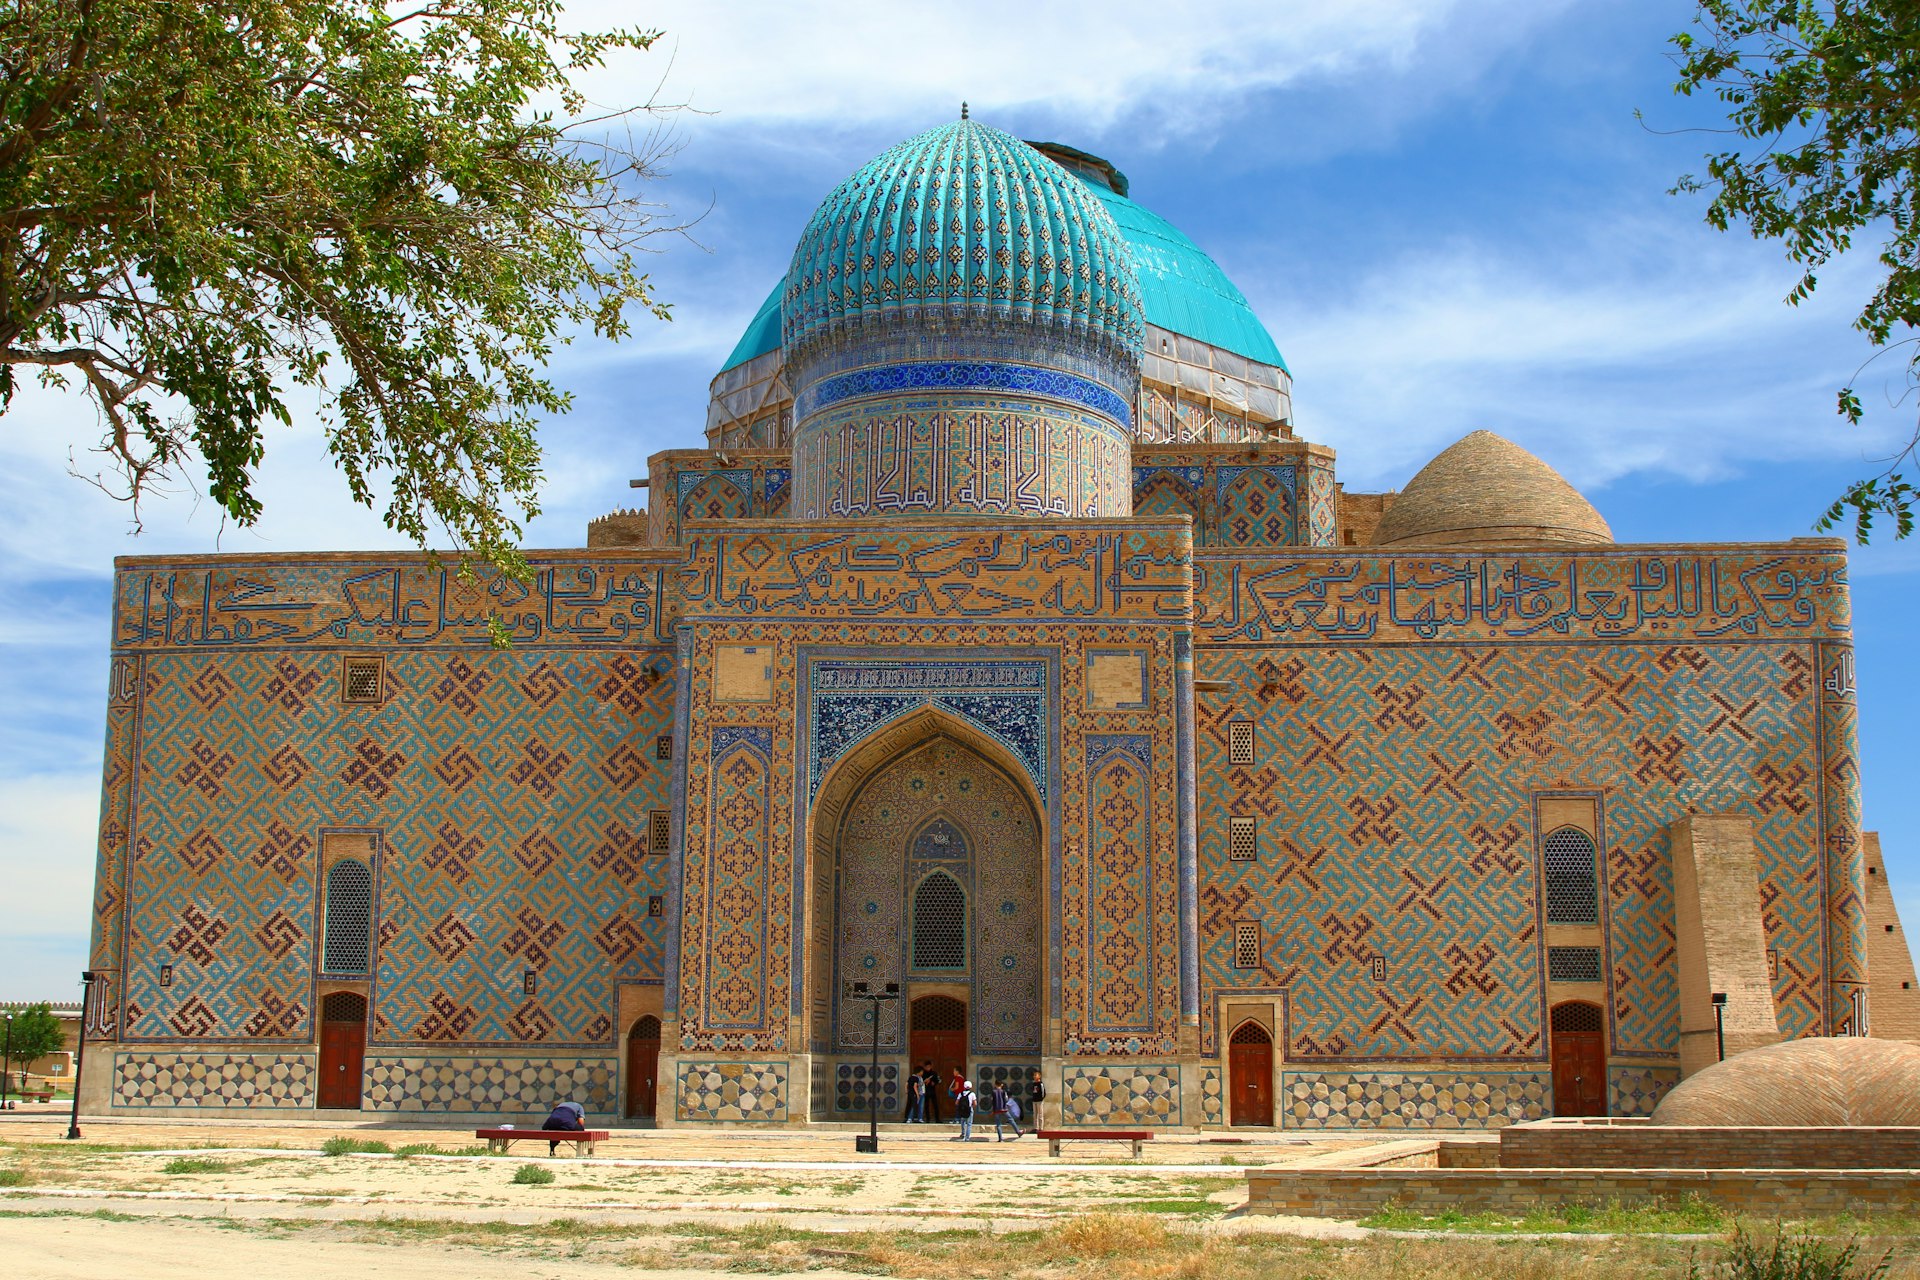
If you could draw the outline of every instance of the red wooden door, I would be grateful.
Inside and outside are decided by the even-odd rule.
[[[628,1045],[628,1117],[653,1119],[656,1115],[658,1063],[661,1044],[660,1037],[661,1026],[658,1020],[649,1015],[639,1020],[630,1033]]]
[[[1597,1006],[1583,1002],[1559,1005],[1552,1010],[1550,1041],[1554,1115],[1565,1117],[1606,1115],[1605,1041],[1601,1011]]]
[[[357,1109],[361,1107],[366,1021],[366,1001],[353,993],[332,993],[323,1000],[318,1069],[317,1107],[327,1109]]]
[[[944,1097],[944,1091],[955,1069],[967,1078],[967,1005],[960,1000],[944,996],[929,996],[913,1000],[910,1010],[909,1056],[912,1067],[916,1068],[931,1059],[943,1095],[938,1101],[940,1113],[943,1117],[950,1112],[951,1102]]]
[[[1229,1124],[1236,1126],[1271,1127],[1273,1122],[1272,1073],[1272,1047],[1270,1037],[1257,1023],[1247,1022],[1234,1032],[1229,1045]]]

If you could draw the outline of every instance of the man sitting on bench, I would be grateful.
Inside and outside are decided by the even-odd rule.
[[[556,1105],[541,1127],[543,1131],[561,1131],[580,1132],[586,1129],[584,1122],[585,1110],[580,1104],[570,1101],[562,1101]],[[554,1156],[558,1144],[557,1140],[549,1142],[549,1154]]]

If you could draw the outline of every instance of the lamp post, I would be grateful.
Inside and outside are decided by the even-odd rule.
[[[4,1013],[5,1020],[5,1039],[4,1056],[0,1058],[0,1109],[4,1109],[7,1104],[10,1068],[11,1026],[14,1016],[12,1012]]]
[[[69,1140],[78,1140],[83,1136],[78,1123],[87,1021],[90,1009],[90,992],[96,976],[92,970],[82,972],[81,977],[83,989],[76,1047],[73,1084],[73,1103],[69,1129],[65,1136]]]
[[[880,1033],[878,1011],[881,1003],[900,999],[900,986],[899,982],[874,983],[856,981],[849,983],[849,996],[870,1001],[872,1059],[867,1091],[870,1107],[869,1135],[856,1136],[856,1153],[878,1154],[877,1122],[879,1091],[878,1062]]]
[[[1717,1061],[1725,1061],[1724,1025],[1724,1011],[1728,998],[1726,992],[1716,992],[1711,994],[1711,1002],[1713,1006],[1716,1020]]]

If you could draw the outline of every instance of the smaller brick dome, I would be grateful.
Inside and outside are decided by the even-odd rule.
[[[1614,540],[1607,522],[1571,484],[1535,455],[1490,431],[1474,431],[1433,458],[1411,481],[1386,512],[1373,536],[1375,545],[1442,546],[1529,543],[1601,544]]]
[[[1738,1127],[1920,1126],[1920,1045],[1888,1040],[1846,1037],[1797,1039],[1744,1052],[1696,1073],[1667,1093],[1650,1119],[1654,1125]]]

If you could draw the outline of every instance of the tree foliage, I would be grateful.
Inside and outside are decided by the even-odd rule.
[[[0,413],[10,404],[22,373],[86,390],[105,424],[97,482],[135,505],[161,480],[203,472],[208,493],[236,523],[251,524],[262,510],[253,486],[269,423],[291,421],[290,396],[317,396],[332,455],[353,496],[421,546],[438,537],[514,573],[525,571],[514,547],[522,522],[536,514],[540,456],[533,425],[570,402],[540,371],[556,344],[585,328],[615,340],[627,332],[629,304],[666,316],[634,257],[659,224],[641,196],[663,136],[622,111],[584,119],[591,107],[571,82],[616,49],[647,49],[657,32],[565,33],[552,0],[0,0]]]
[[[6,1042],[11,1051],[10,1061],[17,1070],[35,1060],[65,1047],[65,1036],[48,1003],[40,1003],[14,1012]]]
[[[1680,56],[1679,94],[1712,93],[1726,106],[1732,131],[1745,145],[1709,155],[1705,178],[1683,177],[1678,189],[1708,193],[1707,221],[1722,230],[1743,222],[1757,238],[1779,240],[1803,272],[1786,299],[1796,305],[1814,292],[1821,269],[1860,238],[1879,239],[1880,280],[1854,322],[1882,354],[1906,346],[1909,389],[1920,384],[1920,346],[1913,337],[1920,318],[1920,5],[1911,0],[1699,0],[1697,32],[1672,37]],[[1881,474],[1853,484],[1824,514],[1819,527],[1831,528],[1851,512],[1856,536],[1865,543],[1877,515],[1892,517],[1899,538],[1913,531],[1915,491],[1901,474],[1920,444],[1919,426]],[[1838,391],[1838,412],[1857,425],[1864,410],[1851,386]]]

